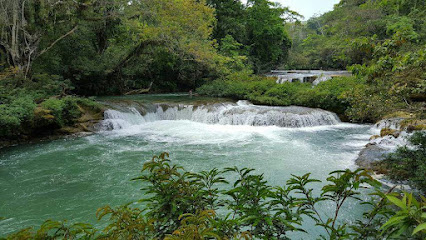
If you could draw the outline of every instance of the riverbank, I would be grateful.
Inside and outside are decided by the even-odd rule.
[[[222,169],[236,167],[241,168],[253,168],[274,186],[283,186],[291,174],[302,175],[311,172],[311,176],[325,181],[329,172],[341,169],[353,168],[353,158],[369,138],[365,134],[371,127],[367,125],[340,123],[333,113],[327,113],[323,110],[311,109],[318,114],[314,125],[308,112],[303,108],[295,108],[256,106],[243,102],[239,104],[232,101],[218,102],[216,98],[210,98],[182,96],[166,96],[138,95],[140,96],[114,97],[101,100],[111,102],[112,110],[106,115],[105,130],[101,129],[95,134],[86,137],[44,142],[39,144],[16,146],[0,153],[2,168],[0,195],[1,215],[8,218],[0,224],[0,232],[5,234],[30,226],[39,226],[46,219],[69,219],[91,223],[98,227],[94,212],[99,208],[108,204],[112,206],[139,200],[143,194],[140,190],[141,186],[128,180],[139,176],[142,163],[163,151],[170,152],[174,164],[179,164],[194,172],[209,171],[215,168]],[[277,123],[277,119],[286,118],[290,113],[295,122],[301,120],[293,128],[267,125]],[[340,215],[345,219],[351,219],[361,208],[355,205],[353,211]],[[306,228],[318,235],[314,225],[307,222]],[[320,125],[324,115],[333,121]],[[242,120],[248,120],[261,126],[251,126]],[[291,119],[281,121],[287,125],[291,125]],[[321,189],[322,185],[315,185],[316,190]],[[201,98],[202,100],[204,106],[199,105]]]
[[[315,87],[312,83],[290,82],[282,82],[279,77],[266,77],[243,74],[237,75],[206,84],[196,91],[202,95],[228,97],[236,99],[245,99],[261,105],[283,106],[294,105],[324,109],[338,114],[342,121],[357,123],[375,123],[376,132],[371,136],[370,140],[355,159],[356,164],[360,167],[382,173],[386,173],[392,170],[389,165],[379,164],[399,148],[407,145],[408,138],[416,131],[426,130],[425,109],[425,102],[414,102],[395,94],[390,95],[383,93],[384,89],[370,84],[363,78],[355,76],[343,77],[337,77],[318,83]]]
[[[170,120],[179,115],[181,119],[189,119],[193,121],[207,123],[236,124],[244,125],[267,126],[271,125],[285,127],[303,127],[316,126],[322,122],[315,123],[310,115],[318,115],[320,120],[335,124],[338,118],[319,109],[310,109],[302,107],[278,107],[270,109],[266,106],[258,106],[250,113],[254,116],[249,117],[243,112],[251,105],[243,100],[234,105],[230,99],[205,97],[201,96],[194,97],[184,94],[155,94],[148,95],[104,97],[98,98],[96,102],[92,99],[75,99],[71,101],[77,103],[77,118],[67,122],[68,124],[61,127],[57,124],[53,124],[63,115],[54,114],[54,108],[50,106],[56,104],[38,104],[34,109],[34,119],[48,119],[51,124],[43,124],[37,127],[37,131],[30,129],[31,133],[38,132],[42,134],[25,135],[20,138],[0,142],[0,146],[3,147],[25,143],[34,143],[58,139],[68,136],[72,138],[92,134],[95,130],[94,126],[104,119],[104,111],[111,108],[115,110],[107,112],[106,117],[118,118],[123,117],[113,111],[122,109],[125,113],[131,107],[136,109],[143,115],[157,111],[155,119]],[[424,121],[413,120],[412,115],[399,113],[399,117],[391,117],[381,121],[375,125],[376,130],[365,147],[359,150],[359,155],[354,158],[357,165],[363,168],[373,170],[379,173],[386,173],[386,169],[383,169],[383,165],[379,168],[375,165],[385,159],[388,154],[395,152],[397,148],[407,144],[407,138],[416,130],[421,130],[424,126]],[[263,117],[268,111],[277,112],[277,117],[268,122]],[[211,116],[200,117],[204,111],[209,112]],[[47,101],[59,103],[59,99],[48,99]],[[60,112],[70,112],[67,108],[63,108]],[[284,116],[278,117],[281,110]],[[114,125],[112,125],[107,129],[114,129]],[[289,118],[285,121],[279,119],[282,118]],[[227,108],[223,103],[229,103]],[[146,118],[151,119],[153,115]],[[115,126],[120,128],[123,126]]]
[[[94,126],[102,120],[105,107],[91,99],[86,98],[68,97],[62,98],[49,98],[44,100],[37,104],[30,99],[22,103],[13,103],[3,109],[4,113],[2,117],[3,128],[0,133],[0,149],[6,147],[26,143],[37,142],[56,139],[68,136],[78,136],[90,134],[94,131]],[[26,108],[21,107],[26,105]],[[16,108],[18,112],[14,111]]]
[[[426,131],[424,131],[424,121],[412,121],[402,118],[389,118],[378,122],[375,126],[378,135],[373,135],[370,139],[369,143],[361,150],[357,159],[355,160],[356,164],[362,168],[374,171],[377,174],[382,176],[381,178],[386,185],[400,185],[407,190],[407,185],[424,193],[426,192]]]
[[[255,104],[274,106],[287,106],[292,105],[323,109],[334,112],[344,121],[356,123],[375,123],[391,115],[396,114],[405,115],[402,117],[412,120],[424,120],[426,116],[424,110],[426,106],[424,101],[411,99],[412,95],[403,96],[391,89],[386,85],[372,85],[369,80],[361,76],[342,76],[323,81],[315,85],[309,82],[289,82],[277,83],[278,78],[255,75],[244,73],[236,73],[226,77],[206,84],[197,89],[198,94],[214,97],[226,97],[239,100],[248,100]]]

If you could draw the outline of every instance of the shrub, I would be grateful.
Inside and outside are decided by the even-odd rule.
[[[357,112],[351,108],[359,102],[359,96],[354,94],[355,89],[362,88],[365,83],[363,79],[355,77],[336,77],[331,80],[319,83],[315,88],[311,84],[296,82],[292,83],[288,82],[281,84],[276,84],[274,79],[265,77],[251,75],[247,73],[236,73],[223,80],[217,80],[203,86],[197,90],[200,94],[218,97],[229,97],[235,99],[245,99],[257,104],[280,106],[296,105],[310,107],[320,108],[332,111],[341,115],[345,114],[355,121],[373,121],[378,118],[375,116],[370,116],[376,109],[368,108],[363,108],[361,112]],[[362,101],[368,101],[368,98]]]
[[[96,112],[100,112],[103,110],[103,106],[100,104],[96,102],[94,98],[73,98],[78,105],[83,107],[88,110]]]
[[[69,97],[61,98],[63,99],[50,98],[41,103],[41,106],[45,109],[50,110],[52,114],[55,118],[55,122],[58,127],[69,126],[75,123],[75,120],[80,117],[82,113],[81,109],[79,105],[86,107],[94,111],[100,111],[100,106],[93,101],[88,99]]]
[[[24,125],[28,125],[32,120],[34,116],[34,110],[36,106],[33,100],[30,96],[18,96],[18,97],[3,104],[0,104],[0,126],[2,126],[0,129],[0,137],[8,137],[20,135],[25,133],[26,129],[21,127]]]
[[[327,109],[335,112],[341,114],[345,113],[346,110],[351,107],[351,105],[347,98],[345,94],[353,89],[356,89],[364,83],[363,79],[355,77],[336,77],[331,80],[319,83],[312,91],[313,99],[312,99],[316,107]]]
[[[39,99],[41,103],[37,105],[36,100],[40,95],[37,93],[20,88],[12,91],[13,94],[9,94],[4,86],[0,86],[0,137],[6,139],[18,139],[33,135],[39,136],[41,134],[50,133],[54,130],[66,126],[72,126],[82,113],[82,109],[98,113],[102,111],[102,106],[91,99],[72,97],[68,96],[60,99],[54,98],[50,98],[43,101]]]
[[[37,99],[41,99],[48,98],[52,96],[63,96],[65,95],[75,88],[71,84],[71,80],[65,80],[60,76],[56,75],[42,74],[36,74],[32,76],[31,81],[24,81],[22,88],[31,89],[37,95]]]
[[[64,125],[64,122],[62,118],[62,115],[64,107],[64,103],[62,100],[53,98],[50,98],[41,103],[41,106],[45,109],[50,110],[52,114],[55,118],[55,123],[60,127]]]
[[[25,79],[18,77],[8,77],[0,81],[0,137],[8,139],[15,139],[34,134],[38,135],[44,130],[53,130],[64,126],[73,124],[75,119],[79,117],[81,113],[78,106],[80,104],[96,111],[100,108],[94,101],[71,97],[43,99],[52,95],[62,95],[72,88],[68,81],[62,81],[62,77],[43,74],[38,75],[34,75],[32,79]],[[38,103],[42,103],[37,108]]]
[[[10,235],[5,239],[289,239],[289,232],[307,232],[301,225],[306,218],[311,218],[322,231],[321,239],[424,239],[426,232],[424,227],[426,218],[422,212],[426,204],[423,197],[419,202],[412,194],[404,193],[402,197],[396,193],[384,193],[379,190],[380,184],[376,181],[364,170],[344,170],[330,173],[319,194],[314,193],[312,186],[322,181],[310,178],[310,174],[294,176],[283,187],[271,187],[264,179],[263,175],[254,174],[253,169],[226,168],[222,171],[215,169],[198,173],[187,172],[182,167],[171,164],[167,152],[144,163],[141,176],[133,179],[144,183],[144,198],[139,201],[146,204],[140,209],[132,207],[128,204],[115,208],[107,206],[98,210],[97,215],[99,220],[109,217],[104,229],[101,233],[88,224],[67,224],[63,222],[46,221],[37,232],[29,228]],[[358,204],[368,205],[363,215],[353,223],[342,221],[340,213],[350,198]],[[369,198],[362,197],[365,188],[373,188],[377,190],[371,193]],[[319,210],[325,204],[329,205],[332,214]],[[231,175],[236,180],[230,184],[224,177]],[[402,210],[396,210],[395,206]]]
[[[80,117],[82,113],[78,104],[79,102],[79,98],[70,97],[66,97],[62,99],[63,103],[62,118],[64,122],[64,124],[69,126],[70,125],[74,124],[76,119]]]

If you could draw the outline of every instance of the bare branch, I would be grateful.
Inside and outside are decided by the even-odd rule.
[[[78,26],[76,26],[68,32],[57,39],[46,48],[39,53],[38,56],[40,56],[45,53],[49,50],[56,44],[63,39],[75,32],[78,28]]]

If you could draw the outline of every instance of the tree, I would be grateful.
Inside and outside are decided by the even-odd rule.
[[[284,24],[285,22],[283,18],[284,14],[289,12],[288,8],[282,8],[279,4],[273,3],[267,0],[249,0],[247,4],[247,23],[248,41],[250,48],[250,58],[253,63],[255,72],[257,73],[269,70],[282,62],[286,57],[289,49],[291,45],[291,41],[285,30]]]
[[[35,71],[61,75],[73,82],[77,93],[87,95],[120,94],[135,90],[145,89],[152,85],[154,89],[166,91],[187,90],[193,88],[205,78],[215,78],[220,70],[216,65],[219,57],[215,48],[215,43],[211,38],[215,19],[213,15],[214,10],[203,1],[187,0],[143,0],[130,2],[123,0],[97,0],[85,9],[85,15],[79,15],[79,30],[70,37],[58,43],[56,47],[37,61]]]
[[[213,33],[213,38],[218,40],[219,42],[228,35],[232,36],[235,40],[241,43],[246,42],[247,38],[245,28],[245,20],[246,12],[243,5],[240,0],[207,0],[208,5],[215,9],[215,14],[217,21]]]
[[[66,1],[44,0],[35,1],[19,0],[0,0],[0,46],[6,54],[8,64],[18,69],[18,72],[26,78],[31,69],[33,61],[45,53],[61,40],[75,32],[78,26],[75,24],[64,32],[56,32],[54,28],[57,24],[69,23],[73,22],[73,13],[80,10],[86,5],[77,1]],[[39,49],[43,37],[49,32],[54,36],[53,40],[43,49]]]

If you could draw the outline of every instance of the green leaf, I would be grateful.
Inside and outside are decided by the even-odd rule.
[[[425,231],[426,229],[426,223],[421,223],[423,224],[418,225],[413,231],[412,235],[414,235],[421,231]]]
[[[405,209],[406,207],[406,205],[399,199],[393,196],[389,196],[388,194],[387,199],[395,205],[401,208],[401,209]]]
[[[383,225],[382,225],[381,229],[385,229],[392,225],[393,225],[398,222],[399,222],[407,217],[405,216],[395,216],[391,218]]]

